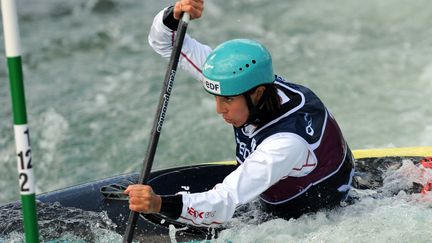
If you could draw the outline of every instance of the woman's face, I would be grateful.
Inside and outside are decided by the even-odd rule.
[[[249,112],[245,98],[242,94],[238,96],[227,97],[219,96],[215,96],[216,100],[216,112],[221,115],[226,122],[231,124],[235,127],[240,127],[245,124],[249,116]]]
[[[249,111],[245,97],[242,94],[237,96],[226,97],[220,96],[215,96],[216,100],[216,112],[222,116],[226,122],[231,124],[235,127],[240,127],[246,123],[248,119],[249,115]],[[262,95],[262,94],[266,87],[261,86],[256,89],[250,96],[253,104],[256,104]]]

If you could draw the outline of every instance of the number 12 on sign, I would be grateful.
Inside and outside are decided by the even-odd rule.
[[[34,183],[34,179],[32,165],[30,140],[29,136],[29,132],[27,124],[21,125],[14,125],[14,130],[16,139],[17,159],[17,166],[18,170],[19,178],[20,191],[22,195],[34,194],[35,192]]]

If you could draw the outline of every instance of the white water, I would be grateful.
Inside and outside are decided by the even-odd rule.
[[[17,0],[20,18],[27,106],[38,193],[140,169],[148,140],[166,63],[148,47],[146,37],[153,15],[173,1],[158,1],[118,0],[113,1]],[[432,108],[429,97],[432,90],[432,30],[430,26],[432,7],[431,1],[382,0],[288,1],[220,0],[207,1],[203,18],[190,24],[189,33],[213,47],[225,40],[238,37],[259,39],[273,52],[275,70],[287,79],[311,87],[323,100],[334,113],[352,149],[432,145]],[[247,225],[223,233],[222,238],[255,242],[278,240],[309,242],[358,241],[391,241],[392,237],[403,242],[426,242],[430,234],[423,224],[431,224],[429,204],[401,194],[397,197],[364,200],[360,203],[335,212],[307,216],[294,221],[271,221],[259,226]],[[160,168],[209,161],[232,160],[234,151],[232,131],[214,111],[214,100],[204,92],[197,82],[180,73],[177,78],[155,161],[155,167]],[[0,202],[5,203],[19,198],[6,66],[0,60]]]
[[[356,204],[342,209],[329,212],[321,212],[311,215],[303,216],[296,220],[284,221],[286,220],[277,219],[258,225],[241,225],[233,229],[228,230],[222,233],[220,237],[216,242],[225,242],[230,239],[233,242],[430,242],[432,235],[430,228],[432,214],[431,205],[432,197],[428,197],[429,202],[422,202],[425,198],[418,199],[415,197],[402,193],[395,197],[380,199],[367,198]]]
[[[247,225],[239,224],[233,228],[222,232],[217,242],[225,242],[229,239],[233,242],[429,242],[432,237],[431,225],[432,221],[432,193],[426,194],[407,194],[401,190],[411,188],[413,182],[422,182],[432,179],[432,171],[428,170],[419,178],[420,170],[410,161],[405,161],[402,167],[397,170],[390,170],[386,173],[383,187],[384,195],[372,190],[354,190],[350,193],[360,198],[355,204],[328,211],[324,211],[309,215],[304,215],[298,219],[288,220],[276,219],[257,225],[251,224]]]

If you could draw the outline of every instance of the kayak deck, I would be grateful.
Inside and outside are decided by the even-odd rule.
[[[126,185],[138,183],[138,173],[132,173],[67,188],[43,194],[37,196],[38,204],[39,218],[49,217],[54,218],[61,214],[78,215],[77,210],[83,214],[87,212],[104,213],[115,225],[105,225],[101,222],[102,227],[113,230],[122,236],[125,230],[129,213],[127,198],[122,193]],[[234,161],[210,163],[159,170],[152,172],[148,183],[157,194],[164,195],[174,194],[180,191],[199,192],[210,190],[237,167]],[[409,160],[416,164],[426,157],[432,156],[432,147],[427,147],[419,152],[409,152],[405,150],[393,151],[388,150],[384,153],[392,156],[383,156],[382,151],[373,152],[368,155],[363,152],[354,152],[356,159],[356,169],[353,187],[360,189],[379,189],[383,184],[383,175],[386,171],[399,169],[405,160]],[[187,225],[174,221],[157,214],[145,215],[141,214],[137,224],[134,239],[138,241],[152,242],[171,241],[172,236],[178,241],[189,241],[210,239],[217,236],[217,230]],[[16,230],[21,222],[16,222],[5,227],[0,227],[0,231],[5,235]],[[12,203],[0,207],[5,212],[18,211],[20,207],[19,203]],[[62,224],[64,231],[76,232],[76,225]],[[422,186],[413,184],[406,193],[418,193]],[[92,241],[86,234],[90,233],[82,229],[82,234],[85,239]],[[178,230],[172,231],[170,235],[169,225],[173,225]],[[58,226],[47,225],[47,229]],[[43,226],[41,236],[44,237]],[[246,206],[243,210],[247,210]]]

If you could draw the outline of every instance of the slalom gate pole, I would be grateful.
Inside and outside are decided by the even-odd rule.
[[[15,139],[17,158],[18,175],[22,206],[25,238],[26,242],[39,242],[39,237],[36,208],[35,193],[35,182],[32,165],[30,141],[26,110],[23,77],[21,59],[21,52],[19,32],[15,0],[1,0],[5,46],[10,83],[10,90],[11,92]]]
[[[146,156],[144,160],[138,184],[145,184],[149,178],[158,142],[165,116],[172,89],[178,63],[183,43],[190,17],[188,13],[184,13],[179,23],[171,55],[160,96],[158,107],[154,120],[150,141],[147,150]],[[139,213],[130,210],[127,227],[123,237],[123,243],[128,243],[132,242],[133,237]]]

